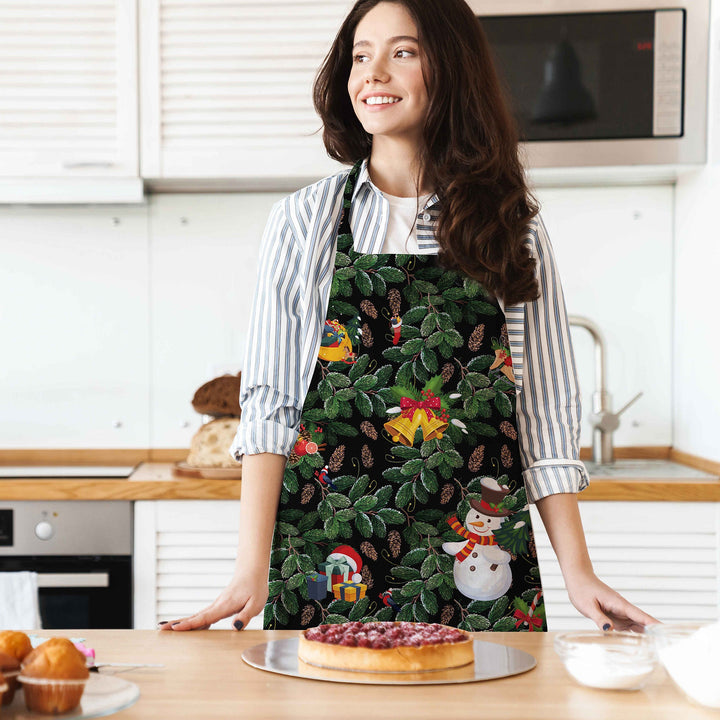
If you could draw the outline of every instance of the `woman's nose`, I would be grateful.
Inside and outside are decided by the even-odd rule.
[[[365,70],[365,76],[366,82],[385,82],[389,79],[387,69],[382,61],[377,59],[367,63]]]

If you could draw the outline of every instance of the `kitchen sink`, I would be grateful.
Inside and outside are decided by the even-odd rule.
[[[718,480],[717,476],[710,473],[671,461],[654,459],[622,459],[610,464],[599,464],[586,460],[585,465],[591,478],[627,478],[651,480]]]

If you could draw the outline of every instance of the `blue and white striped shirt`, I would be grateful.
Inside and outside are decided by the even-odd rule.
[[[231,451],[234,456],[267,452],[289,456],[297,437],[301,413],[317,359],[334,268],[336,235],[340,220],[344,186],[350,170],[343,170],[287,197],[273,206],[262,240],[258,276],[242,373],[240,399],[242,417]],[[579,459],[580,399],[567,317],[562,291],[546,229],[539,215],[530,222],[525,238],[537,263],[540,297],[537,301],[504,307],[517,391],[516,413],[523,475],[530,502],[555,493],[577,493],[588,485],[588,475]],[[362,166],[353,196],[350,223],[357,253],[376,254],[382,252],[388,223],[389,203],[370,182],[366,161]],[[417,217],[418,250],[423,253],[439,249],[433,231],[439,210],[437,195],[431,196]]]

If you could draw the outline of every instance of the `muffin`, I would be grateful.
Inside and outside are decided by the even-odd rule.
[[[62,713],[70,711],[79,705],[89,674],[84,657],[74,646],[70,640],[63,638],[53,638],[39,646],[23,664],[19,679],[23,686],[25,701],[28,710],[43,713]]]
[[[10,630],[0,631],[0,651],[13,656],[22,663],[24,659],[32,650],[32,646],[29,638],[24,632]]]
[[[9,705],[13,700],[18,683],[17,678],[20,672],[20,662],[14,656],[0,651],[0,676],[4,676],[4,681],[7,685],[6,689],[2,697],[1,705]]]

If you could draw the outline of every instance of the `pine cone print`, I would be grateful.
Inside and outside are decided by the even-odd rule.
[[[395,288],[393,288],[388,291],[388,301],[392,315],[396,315],[400,314],[401,297],[399,291]]]
[[[454,606],[448,604],[444,606],[441,612],[440,619],[440,624],[447,625],[451,622],[455,612]]]
[[[372,589],[374,585],[374,581],[371,572],[367,566],[363,565],[362,570],[361,568],[362,583],[366,585],[368,590]]]
[[[361,329],[361,339],[364,346],[368,348],[372,347],[374,343],[374,339],[372,333],[368,324],[364,322]]]
[[[364,468],[371,468],[374,463],[374,459],[368,445],[363,445],[361,452],[361,458]]]
[[[477,447],[472,453],[468,461],[468,467],[471,472],[479,472],[483,463],[485,447],[486,446],[482,445]]]
[[[378,440],[378,435],[377,431],[373,425],[368,421],[363,421],[360,425],[361,431],[367,436],[373,440]]]
[[[301,504],[308,504],[311,500],[315,492],[315,487],[312,483],[308,483],[303,486],[301,494],[300,499]]]
[[[513,460],[512,455],[507,445],[503,445],[501,451],[501,461],[504,467],[509,469],[513,464]]]
[[[537,558],[537,554],[535,541],[533,536],[530,541],[528,545],[528,549],[531,557],[536,558]]]
[[[507,329],[507,325],[503,323],[501,330],[499,341],[505,347],[509,347],[509,339]]]
[[[448,362],[442,367],[441,374],[444,383],[447,383],[451,378],[454,372],[454,367],[453,363]]]
[[[309,604],[304,606],[301,615],[301,625],[305,626],[309,625],[312,620],[315,613],[315,607]]]
[[[340,471],[344,459],[345,453],[345,445],[340,445],[332,454],[328,463],[328,467],[331,472],[335,473]]]
[[[361,552],[372,560],[377,560],[378,556],[377,551],[371,543],[367,541],[363,541],[360,545]]]
[[[468,341],[468,345],[469,349],[475,352],[479,350],[482,344],[484,336],[485,325],[481,324],[476,327],[471,334]]]
[[[378,312],[373,303],[366,299],[360,302],[360,309],[373,319],[377,319],[378,315]]]
[[[401,543],[402,543],[400,534],[397,530],[393,530],[388,533],[388,546],[392,557],[396,558],[400,555],[401,551]]]
[[[445,504],[449,503],[452,498],[455,489],[453,483],[446,483],[442,488],[440,498],[440,503]]]
[[[499,427],[501,431],[508,437],[514,440],[518,437],[515,429],[511,423],[507,421],[502,421]]]

